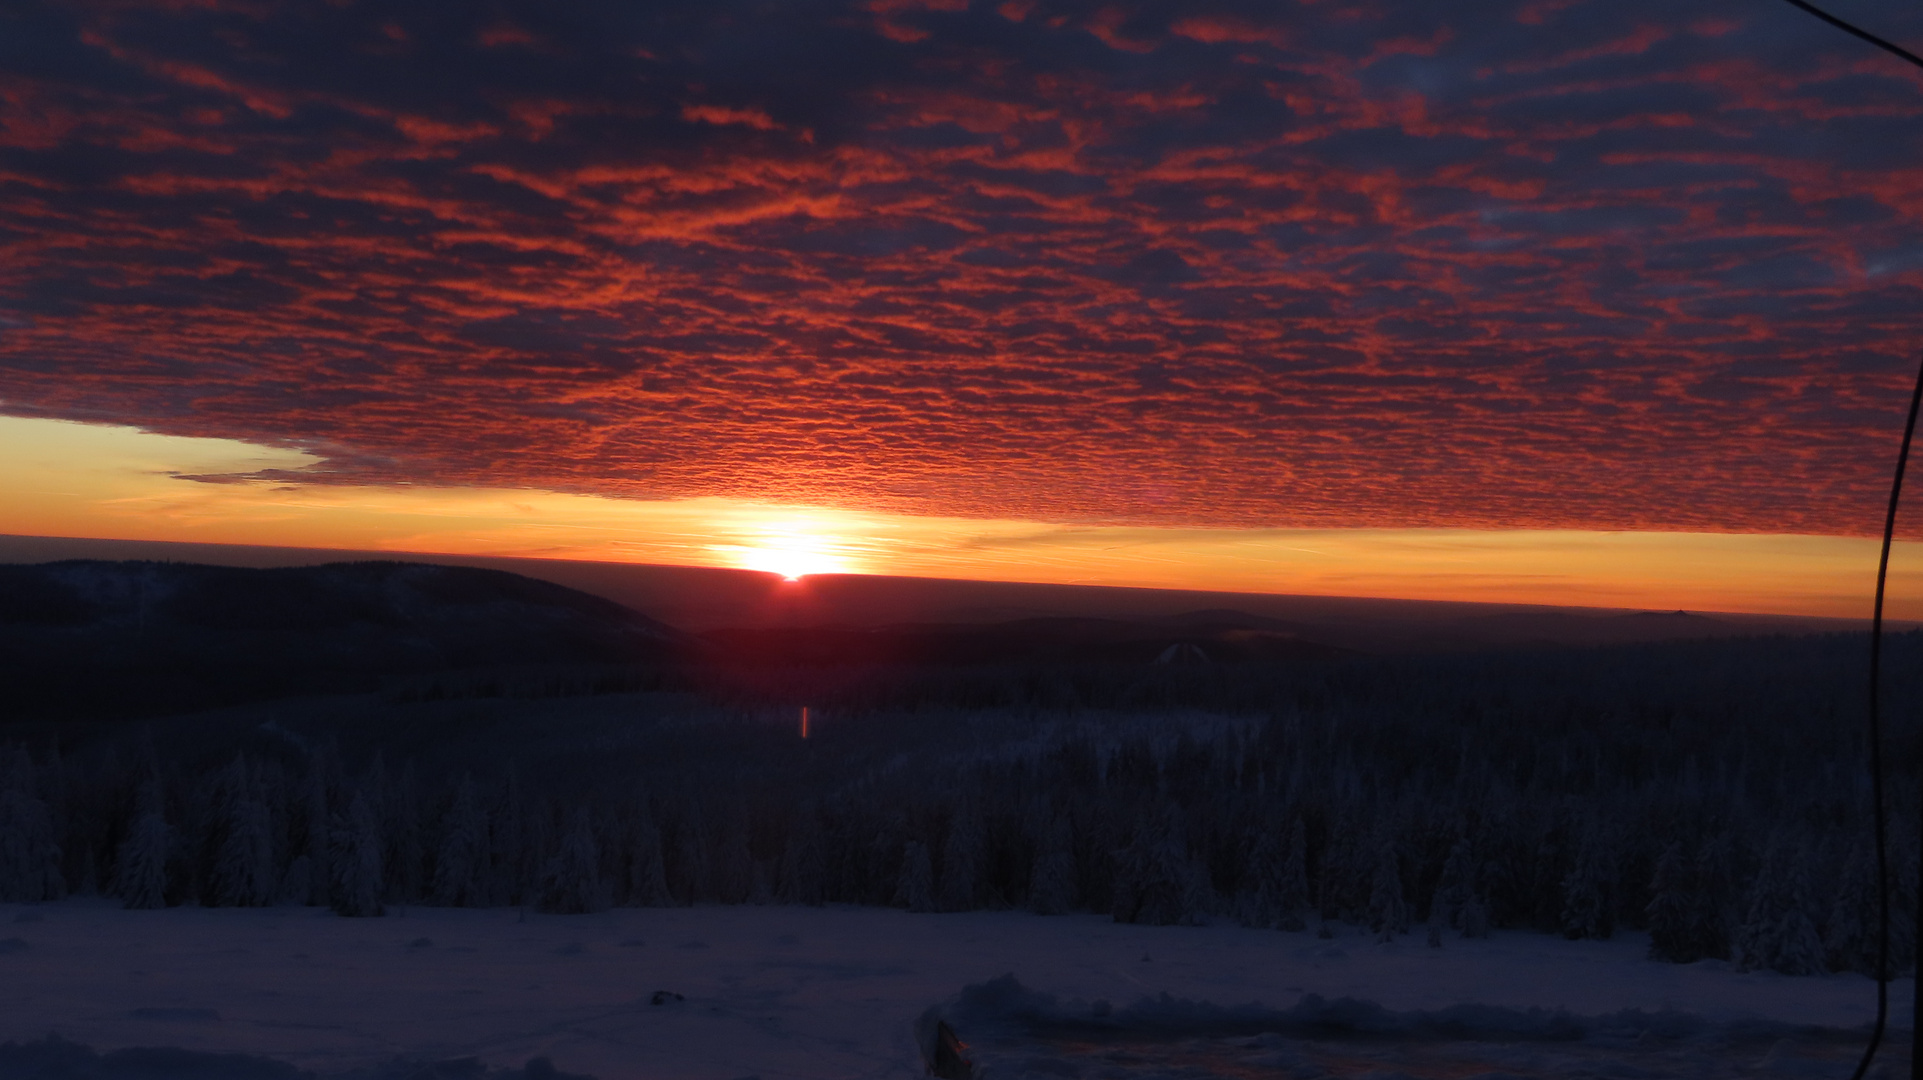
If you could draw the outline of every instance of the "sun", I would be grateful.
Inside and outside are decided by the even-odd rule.
[[[796,581],[807,575],[848,572],[847,560],[835,553],[836,544],[827,537],[804,534],[758,536],[754,541],[734,547],[734,562],[741,568],[778,574],[786,581]]]
[[[809,575],[864,573],[860,553],[865,545],[839,523],[818,513],[782,508],[754,508],[717,523],[718,542],[706,545],[715,562],[741,569],[772,573],[791,583]]]
[[[740,565],[747,569],[780,574],[785,580],[796,581],[806,575],[839,572],[841,560],[821,552],[797,547],[768,546],[743,549]]]

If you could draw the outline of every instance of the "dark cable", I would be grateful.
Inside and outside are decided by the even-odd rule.
[[[1882,623],[1888,564],[1905,470],[1923,394],[1923,366],[1920,366],[1893,480],[1883,536],[1873,611],[1869,679],[1869,727],[1873,812],[1877,868],[1879,925],[1877,976],[1877,1013],[1870,1041],[1851,1080],[1863,1080],[1879,1046],[1886,1027],[1890,970],[1890,945],[1889,874],[1887,860],[1887,832],[1884,806],[1879,702]],[[1823,21],[1923,69],[1922,57],[1834,16],[1804,0],[1784,1]],[[1911,1080],[1923,1080],[1923,985],[1919,985],[1913,1009]],[[1923,902],[1918,903],[1916,941],[1923,947]],[[1923,961],[1918,962],[1918,983],[1923,984]]]
[[[1923,406],[1923,364],[1920,364],[1895,471],[1887,512],[1876,581],[1871,634],[1868,707],[1869,717],[1869,743],[1878,892],[1877,1012],[1871,1038],[1852,1080],[1862,1080],[1872,1062],[1886,1028],[1890,971],[1890,896],[1881,750],[1880,695],[1880,669],[1883,616],[1887,574],[1901,491],[1920,406]],[[1912,1080],[1923,1080],[1923,1056],[1912,1050]],[[1923,1032],[1923,993],[1915,1005],[1914,1031]],[[1919,907],[1919,928],[1923,930],[1923,907]]]
[[[1919,67],[1923,67],[1923,58],[1897,45],[1857,27],[1820,9],[1804,0],[1787,0],[1785,1],[1840,29],[1856,37],[1879,47]]]

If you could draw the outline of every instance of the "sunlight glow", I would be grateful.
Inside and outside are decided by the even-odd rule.
[[[834,538],[814,533],[804,524],[785,523],[771,527],[767,533],[747,543],[715,545],[715,550],[730,555],[735,566],[744,569],[775,573],[790,581],[797,581],[808,574],[851,573],[850,561],[839,552],[847,546]]]
[[[664,501],[625,500],[536,490],[305,482],[302,474],[320,459],[297,449],[157,435],[126,427],[0,416],[0,534],[233,544],[428,555],[440,554],[729,567],[775,573],[791,580],[819,574],[884,574],[965,579],[1303,594],[1866,617],[1878,544],[1874,537],[1606,532],[1573,530],[1215,529],[921,517],[861,510],[753,503],[717,497]],[[1891,566],[1890,618],[1923,619],[1923,542],[1898,541]]]

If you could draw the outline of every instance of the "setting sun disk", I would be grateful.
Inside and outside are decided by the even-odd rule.
[[[738,564],[746,569],[775,573],[789,581],[795,581],[806,575],[845,572],[844,559],[802,543],[771,542],[766,544],[742,548]]]

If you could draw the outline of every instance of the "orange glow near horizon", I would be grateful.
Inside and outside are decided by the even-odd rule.
[[[45,420],[0,419],[0,533],[453,555],[473,555],[746,568],[798,578],[812,574],[855,573],[981,580],[1632,608],[1864,617],[1869,610],[1877,541],[1863,537],[1554,530],[1391,529],[1202,529],[912,516],[817,507],[772,506],[715,498],[649,502],[529,490],[355,485],[274,481],[195,483],[182,475],[269,468],[294,478],[310,459],[296,451]],[[1923,619],[1923,543],[1903,542],[1893,556],[1889,612],[1894,619]]]
[[[741,544],[717,543],[714,548],[738,568],[774,573],[792,583],[808,575],[864,572],[859,566],[837,552],[846,547],[846,542],[835,537],[812,532],[807,521],[803,520],[773,523],[760,539]]]

